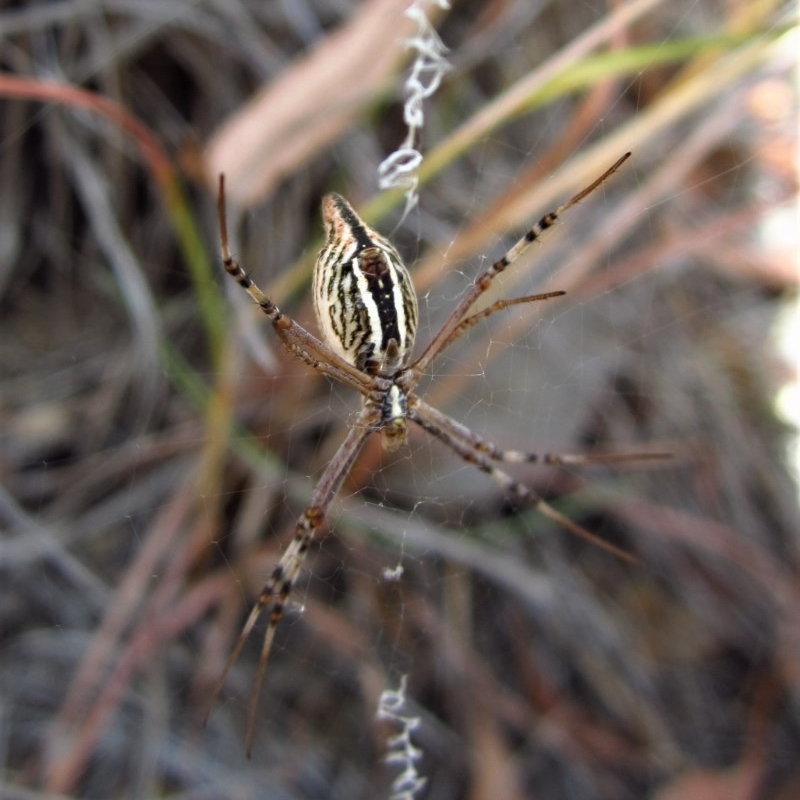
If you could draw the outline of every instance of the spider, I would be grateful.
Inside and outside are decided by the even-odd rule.
[[[248,616],[221,675],[213,689],[209,705],[210,712],[231,668],[262,612],[269,608],[269,617],[249,702],[245,747],[248,759],[251,753],[257,705],[274,636],[290,594],[314,537],[366,440],[372,433],[380,433],[384,447],[391,452],[406,444],[409,421],[417,425],[496,481],[505,492],[528,504],[563,527],[626,559],[630,556],[564,516],[528,486],[517,481],[496,465],[500,462],[560,465],[662,457],[666,454],[542,455],[500,448],[433,407],[413,392],[416,386],[438,355],[479,321],[509,306],[563,296],[562,290],[497,301],[478,313],[469,311],[499,273],[506,269],[566,211],[608,180],[630,156],[628,152],[598,178],[556,210],[543,216],[512,248],[474,281],[422,353],[412,361],[418,314],[417,300],[408,271],[394,245],[361,220],[347,201],[337,194],[327,194],[321,203],[326,240],[314,267],[313,298],[322,341],[278,309],[230,254],[226,220],[224,176],[219,179],[218,208],[222,257],[225,271],[240,284],[264,312],[285,349],[317,371],[352,388],[361,395],[361,411],[313,490],[309,504],[298,518],[293,538],[268,578]]]

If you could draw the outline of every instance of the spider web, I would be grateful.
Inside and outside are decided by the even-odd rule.
[[[5,736],[0,796],[36,791],[61,796],[389,797],[397,772],[381,761],[399,733],[423,754],[415,765],[428,782],[420,797],[634,798],[672,790],[684,797],[693,774],[714,788],[768,786],[789,796],[797,750],[797,502],[784,462],[785,430],[772,411],[772,397],[787,368],[770,347],[769,328],[795,283],[791,245],[779,244],[774,229],[794,192],[794,99],[778,37],[781,9],[744,24],[723,4],[655,3],[638,24],[627,26],[585,77],[583,56],[561,63],[559,74],[576,80],[529,99],[420,185],[420,204],[399,224],[400,207],[374,222],[414,265],[421,305],[420,351],[472,279],[534,221],[588,183],[630,147],[634,158],[499,279],[485,301],[565,288],[568,296],[497,313],[443,354],[419,389],[427,400],[501,446],[543,452],[670,450],[676,458],[663,466],[507,467],[577,523],[636,555],[632,566],[572,537],[417,430],[399,453],[382,454],[378,436],[369,441],[305,564],[276,637],[258,713],[252,762],[243,759],[243,728],[263,623],[247,643],[204,730],[205,700],[249,605],[276,563],[314,485],[357,413],[357,398],[282,353],[235,287],[207,282],[227,317],[215,362],[201,279],[192,284],[170,213],[111,125],[70,109],[9,103],[2,119],[3,288],[0,591],[0,728]],[[25,75],[55,74],[124,101],[192,171],[197,160],[188,141],[204,140],[268,73],[273,81],[349,18],[337,6],[315,0],[302,4],[242,4],[226,15],[199,3],[164,4],[156,22],[146,4],[96,19],[88,9],[65,23],[68,6],[0,11],[5,61]],[[368,210],[378,164],[404,134],[399,93],[379,106],[344,103],[351,114],[258,205],[230,222],[242,262],[291,316],[316,332],[307,293],[308,261],[320,234],[318,197],[334,188]],[[454,70],[427,104],[419,148],[429,164],[439,144],[605,18],[595,5],[513,2],[460,5],[436,23]],[[208,253],[218,247],[212,203],[205,188],[191,197]],[[616,71],[614,58],[633,49],[641,67]],[[388,693],[395,718],[375,722]],[[326,130],[327,117],[291,135]]]
[[[649,558],[676,558],[674,538],[685,542],[687,511],[690,528],[708,526],[723,538],[707,547],[689,538],[739,592],[742,584],[716,559],[742,543],[739,519],[748,519],[747,533],[764,544],[771,538],[747,492],[753,472],[732,473],[728,465],[743,461],[751,440],[739,406],[729,399],[741,391],[725,362],[709,360],[703,336],[709,324],[725,342],[763,341],[766,308],[757,309],[753,294],[719,270],[704,272],[694,261],[710,257],[704,243],[700,255],[681,253],[679,234],[663,236],[661,228],[681,232],[692,217],[679,207],[665,211],[651,206],[638,218],[623,246],[599,255],[585,282],[571,285],[569,298],[502,314],[480,326],[436,363],[422,395],[499,444],[547,452],[633,449],[672,442],[683,465],[694,460],[723,469],[716,499],[709,506],[690,484],[694,478],[668,466],[663,471],[595,468],[554,471],[526,468],[515,472],[585,525]],[[729,619],[708,585],[695,574],[665,571],[666,582],[642,590],[641,575],[572,540],[533,511],[516,508],[489,479],[420,434],[413,436],[407,453],[368,459],[370,474],[357,493],[347,492],[332,515],[334,535],[321,544],[321,554],[310,569],[319,583],[334,587],[324,599],[336,607],[353,602],[361,643],[357,656],[380,672],[389,686],[402,674],[424,686],[430,670],[441,669],[458,685],[460,670],[484,669],[515,685],[523,679],[518,640],[534,640],[539,677],[565,697],[571,684],[588,682],[600,704],[610,703],[646,728],[658,725],[657,713],[677,721],[656,703],[640,715],[633,712],[637,696],[648,696],[646,662],[650,647],[666,647],[640,615],[648,592],[674,603],[677,629],[700,638]],[[634,165],[634,175],[600,191],[566,218],[558,231],[508,273],[515,279],[497,282],[490,299],[559,288],[558,275],[570,273],[571,259],[624,201],[626,192],[647,189],[650,164]],[[449,263],[447,246],[442,260],[447,273],[422,294],[422,344],[482,267],[480,261]],[[463,217],[490,204],[485,175],[496,178],[502,158],[535,161],[537,148],[515,150],[496,137],[478,148],[478,163]],[[667,193],[675,201],[685,193],[721,192],[717,207],[739,207],[737,174],[744,164],[699,179],[688,164],[686,177]],[[654,237],[673,245],[619,279],[613,268],[634,263]],[[341,421],[353,416],[346,396],[333,387],[327,401],[331,414]],[[413,240],[434,223],[423,196],[419,214],[411,217]],[[719,752],[718,730],[704,727],[698,738],[706,752]],[[674,580],[688,596],[703,601],[690,612],[668,587]],[[450,221],[450,243],[469,230],[469,222]],[[688,706],[693,678],[686,674],[687,685],[672,697]],[[495,258],[514,240],[497,238],[489,249]],[[383,612],[363,626],[363,609],[378,606]],[[749,350],[747,369],[758,370],[757,348]],[[686,142],[702,151],[702,129]],[[728,534],[716,528],[727,505]],[[286,649],[295,652],[294,631],[285,635]],[[428,651],[434,641],[444,652]],[[329,676],[329,661],[318,672]],[[501,702],[493,712],[504,716]]]
[[[705,241],[684,252],[680,236],[703,210],[705,225],[723,224],[749,203],[740,192],[748,155],[706,174],[697,170],[738,126],[741,100],[730,100],[688,126],[668,180],[664,145],[645,150],[632,167],[567,216],[560,228],[497,282],[489,299],[560,288],[559,276],[567,276],[568,298],[499,314],[438,360],[422,395],[498,444],[543,452],[660,449],[671,442],[681,463],[724,464],[712,503],[678,470],[588,468],[554,472],[527,467],[514,472],[592,529],[648,558],[673,560],[689,529],[708,526],[723,537],[707,548],[690,538],[739,593],[742,585],[716,559],[739,545],[745,529],[764,545],[771,537],[743,488],[753,479],[748,469],[735,476],[726,465],[747,461],[748,428],[729,400],[738,391],[724,359],[709,362],[703,337],[708,324],[725,340],[748,345],[747,369],[758,371],[758,330],[765,321],[752,293],[715,262]],[[344,494],[332,513],[332,531],[309,569],[319,584],[333,587],[324,600],[353,611],[360,645],[357,658],[382,674],[387,688],[402,674],[423,688],[439,668],[459,687],[462,671],[483,670],[519,686],[531,665],[519,651],[519,639],[536,642],[533,673],[565,698],[573,684],[589,686],[600,706],[608,704],[652,734],[661,713],[673,725],[678,720],[656,702],[641,713],[633,711],[653,674],[644,666],[651,647],[666,647],[642,616],[646,595],[652,591],[676,616],[674,630],[701,638],[728,616],[707,584],[695,574],[668,570],[645,591],[639,574],[574,541],[532,511],[518,508],[486,477],[419,433],[412,436],[409,451],[386,457],[367,455],[369,475]],[[442,269],[422,293],[421,345],[444,318],[467,283],[514,239],[493,234],[482,259],[450,259],[462,236],[474,234],[470,221],[517,189],[515,175],[532,165],[569,117],[569,105],[490,137],[474,149],[472,167],[441,179],[394,237],[413,253],[431,239]],[[603,134],[642,87],[632,80],[609,99],[607,115],[586,131],[584,144]],[[327,402],[331,415],[342,422],[353,415],[346,396],[332,387]],[[703,726],[698,740],[706,753],[719,752],[718,731]],[[636,218],[626,217],[626,196],[642,198]],[[694,678],[672,698],[688,707]],[[703,601],[690,612],[679,592]],[[299,654],[292,632],[284,636],[286,650]],[[624,235],[607,229],[607,219],[628,227]],[[585,264],[587,242],[596,250],[595,264]],[[492,713],[505,720],[502,694]],[[426,712],[441,720],[436,702]],[[317,674],[331,675],[327,659]],[[422,251],[422,275],[430,262]]]

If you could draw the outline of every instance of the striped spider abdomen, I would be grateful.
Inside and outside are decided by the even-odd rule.
[[[324,341],[346,361],[367,374],[391,377],[409,364],[416,334],[418,311],[417,300],[408,271],[396,249],[389,241],[364,223],[345,199],[337,194],[328,194],[323,199],[322,212],[327,240],[317,259],[314,271],[313,294],[315,308]]]

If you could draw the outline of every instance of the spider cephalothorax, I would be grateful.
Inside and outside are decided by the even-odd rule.
[[[322,336],[322,342],[277,308],[230,255],[225,218],[224,183],[220,178],[219,215],[224,268],[263,310],[286,349],[318,371],[356,390],[362,397],[361,411],[313,490],[309,504],[298,518],[293,538],[265,584],[241,632],[211,697],[214,701],[242,647],[263,610],[269,608],[270,613],[249,708],[246,741],[248,757],[251,749],[258,697],[275,630],[310,545],[332,502],[369,435],[380,432],[385,448],[394,450],[406,443],[408,422],[413,422],[496,481],[506,493],[530,505],[565,528],[625,558],[629,555],[600,539],[556,510],[530,487],[518,481],[496,465],[501,462],[558,464],[660,458],[665,454],[608,454],[588,456],[545,455],[502,449],[424,401],[413,390],[438,354],[477,322],[506,307],[565,294],[551,292],[495,302],[480,312],[469,313],[476,300],[489,288],[494,277],[512,264],[567,209],[581,200],[614,173],[630,154],[626,154],[601,176],[555,211],[545,215],[501,258],[475,280],[419,357],[412,361],[418,311],[410,276],[394,246],[363,222],[349,204],[336,193],[325,196],[322,207],[327,240],[315,264],[312,293]]]

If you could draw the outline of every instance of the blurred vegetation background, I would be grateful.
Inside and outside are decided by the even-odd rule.
[[[448,11],[429,9],[453,67],[426,107],[419,206],[401,221],[402,196],[377,193],[376,166],[402,141],[408,0],[265,2],[60,2],[4,3],[0,11],[0,527],[0,744],[2,797],[389,798],[397,769],[382,760],[398,727],[376,719],[379,696],[407,675],[406,705],[428,798],[783,798],[800,797],[800,611],[797,490],[786,464],[790,430],[774,414],[775,392],[794,375],[773,344],[776,321],[797,296],[795,32],[792,6],[773,1],[588,3],[463,0]],[[414,267],[424,343],[486,260],[498,257],[529,224],[589,182],[627,149],[635,157],[496,286],[490,299],[565,288],[567,298],[498,314],[446,354],[425,384],[428,400],[505,446],[543,451],[670,450],[675,459],[658,469],[519,469],[516,473],[572,518],[637,557],[630,565],[571,537],[530,510],[516,508],[491,481],[415,433],[408,450],[387,456],[372,438],[332,510],[328,534],[311,553],[269,663],[251,762],[243,758],[243,725],[260,636],[249,642],[205,728],[208,693],[247,611],[355,411],[356,399],[287,356],[219,264],[214,179],[228,173],[231,228],[238,258],[281,307],[315,330],[307,286],[320,237],[319,198],[339,190],[395,242]]]

